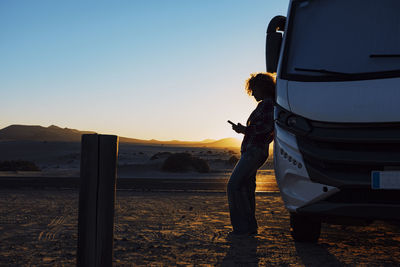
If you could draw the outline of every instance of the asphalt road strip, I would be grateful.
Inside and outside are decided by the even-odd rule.
[[[211,191],[226,192],[226,186],[229,178],[187,178],[183,179],[161,178],[117,178],[117,189],[126,189],[159,191],[190,190]],[[0,188],[64,188],[79,189],[80,177],[16,177],[9,176],[5,177],[0,177]],[[258,181],[256,191],[261,192],[279,192],[276,183],[272,181]]]

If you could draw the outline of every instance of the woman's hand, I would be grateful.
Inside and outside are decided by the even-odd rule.
[[[245,134],[246,129],[247,128],[239,123],[236,125],[232,125],[232,128],[235,132]]]

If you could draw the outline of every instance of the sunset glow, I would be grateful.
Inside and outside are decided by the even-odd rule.
[[[142,139],[176,140],[202,140],[207,138],[218,139],[229,137],[243,138],[232,130],[227,120],[244,123],[256,104],[244,91],[244,82],[252,72],[265,71],[265,32],[268,21],[276,14],[286,15],[287,1],[125,1],[113,2],[41,1],[3,1],[0,5],[0,30],[2,34],[0,53],[2,60],[0,67],[0,87],[2,92],[0,129],[12,124],[37,125],[47,126],[52,125]]]

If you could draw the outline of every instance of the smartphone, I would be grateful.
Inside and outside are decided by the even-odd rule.
[[[227,122],[231,124],[232,126],[236,126],[236,124],[229,120]]]

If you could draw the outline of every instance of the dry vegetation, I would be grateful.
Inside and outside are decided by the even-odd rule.
[[[162,166],[162,170],[172,172],[177,172],[196,171],[202,173],[206,173],[210,171],[210,168],[206,160],[190,155],[192,154],[186,153],[176,153],[171,155],[170,155],[164,162]]]
[[[0,171],[40,171],[40,169],[35,163],[31,161],[17,160],[11,160],[9,161],[1,161],[0,164]]]

